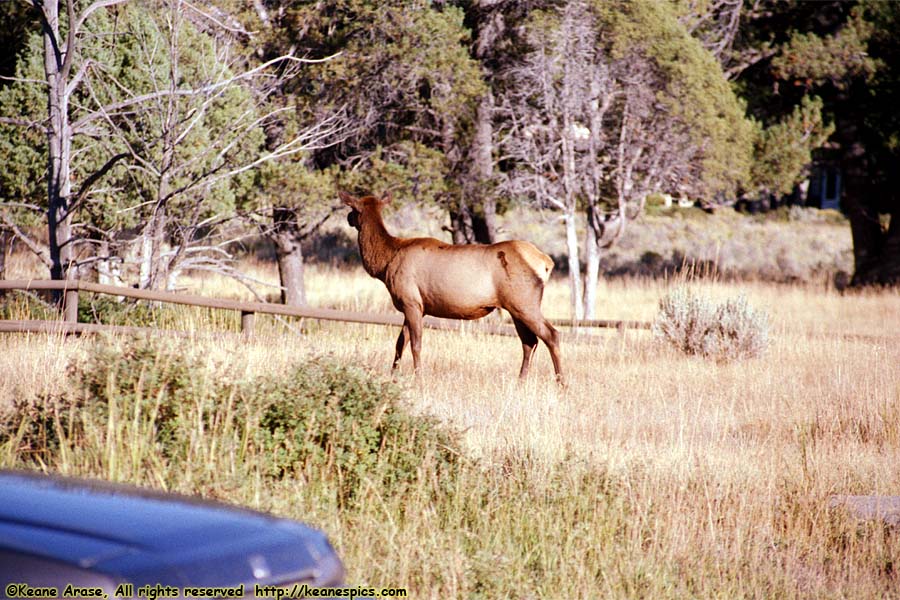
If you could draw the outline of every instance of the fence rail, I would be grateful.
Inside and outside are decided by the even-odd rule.
[[[24,320],[0,320],[0,333],[38,333],[61,334],[86,334],[114,332],[132,334],[149,334],[164,333],[170,335],[180,335],[187,336],[189,332],[170,330],[161,330],[151,327],[129,326],[110,325],[87,323],[72,323],[64,321]]]
[[[398,314],[368,313],[325,308],[288,306],[279,304],[222,299],[188,294],[146,290],[101,284],[78,280],[0,280],[0,290],[61,291],[64,296],[63,322],[43,321],[0,321],[0,331],[51,331],[71,333],[86,333],[115,330],[130,331],[141,331],[146,328],[128,327],[78,323],[78,300],[80,292],[105,294],[155,302],[170,303],[217,309],[231,310],[241,312],[241,330],[244,336],[252,336],[256,313],[333,321],[392,326],[401,326],[404,318]],[[477,325],[431,317],[425,317],[424,324],[427,328],[452,331],[474,331],[490,334],[516,336],[513,325],[481,322]],[[574,322],[568,319],[550,320],[555,325],[569,327],[632,329],[649,329],[650,323],[635,321],[592,320]]]

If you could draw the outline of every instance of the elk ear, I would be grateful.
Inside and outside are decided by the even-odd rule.
[[[381,206],[385,206],[391,203],[393,198],[391,191],[386,191],[383,195],[378,201]]]
[[[339,196],[343,204],[348,206],[355,210],[359,211],[359,200],[353,196],[339,189]]]

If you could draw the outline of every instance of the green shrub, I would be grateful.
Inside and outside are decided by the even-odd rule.
[[[417,481],[425,470],[445,476],[456,467],[455,436],[430,417],[410,415],[403,406],[401,389],[391,382],[372,378],[362,370],[327,361],[315,360],[300,366],[284,376],[254,382],[240,393],[245,401],[261,407],[261,414],[256,435],[260,449],[268,458],[269,475],[277,478],[297,474],[309,477],[312,472],[336,483],[340,499],[346,501],[354,498],[364,481],[375,484],[381,493],[399,493]]]
[[[768,346],[768,320],[765,314],[752,309],[743,295],[716,306],[710,300],[698,296],[687,288],[678,288],[661,299],[659,312],[652,326],[652,331],[657,339],[672,345],[687,354],[701,356],[721,361],[738,360],[759,356]]]
[[[184,408],[197,398],[211,393],[201,376],[204,370],[197,357],[186,351],[182,345],[162,340],[142,339],[128,343],[121,347],[112,343],[101,343],[87,359],[70,366],[70,372],[75,380],[81,397],[77,401],[100,422],[116,424],[116,420],[131,420],[131,424],[138,423],[151,432],[158,450],[168,458],[178,454],[178,444],[183,424],[179,422]]]
[[[79,298],[78,321],[85,323],[99,323],[113,325],[136,326],[155,326],[160,319],[161,308],[155,308],[146,301],[138,301],[127,299],[121,301],[114,297],[108,295],[80,294]]]
[[[70,366],[71,391],[58,397],[27,399],[0,416],[0,456],[6,466],[39,467],[134,482],[147,482],[189,492],[229,477],[238,482],[258,473],[274,481],[299,479],[343,504],[356,499],[366,484],[383,496],[401,494],[424,481],[429,495],[453,483],[457,467],[456,436],[432,418],[410,414],[404,403],[402,390],[393,383],[330,360],[315,360],[299,364],[283,375],[235,382],[224,376],[223,367],[210,368],[194,348],[168,340],[136,339],[123,344],[101,339],[88,356]]]
[[[12,454],[15,462],[2,465],[9,466],[17,462],[27,465],[44,465],[52,462],[59,454],[63,446],[66,434],[72,432],[75,425],[73,418],[81,408],[75,403],[66,403],[57,398],[43,398],[38,401],[31,399],[20,399],[8,411],[4,411],[0,423],[0,447],[6,448],[8,454]]]

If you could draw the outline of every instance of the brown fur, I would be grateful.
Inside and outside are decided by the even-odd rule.
[[[531,243],[516,240],[487,245],[451,245],[432,238],[397,238],[388,233],[381,215],[382,208],[391,201],[389,196],[380,199],[370,196],[358,198],[340,191],[341,201],[352,209],[347,221],[357,229],[360,252],[365,270],[386,285],[395,307],[404,314],[405,321],[397,342],[393,369],[397,368],[407,343],[411,344],[414,368],[418,369],[424,315],[455,319],[478,319],[500,307],[510,312],[523,346],[524,356],[519,377],[526,377],[538,339],[544,341],[550,352],[557,378],[561,383],[562,377],[558,333],[542,315],[541,304],[544,285],[549,278],[554,262]]]

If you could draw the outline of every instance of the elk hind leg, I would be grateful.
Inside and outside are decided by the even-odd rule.
[[[564,384],[559,346],[559,333],[539,311],[535,311],[529,313],[516,310],[515,312],[509,311],[515,322],[521,321],[522,324],[547,345],[550,352],[553,365],[557,380],[560,384]]]
[[[519,375],[520,380],[526,377],[529,370],[533,355],[538,343],[538,339],[534,332],[530,329],[521,321],[514,317],[513,319],[516,331],[522,343],[523,353],[523,359]]]
[[[406,346],[409,342],[410,338],[408,320],[405,320],[396,343],[395,356],[392,367],[392,371],[395,371],[398,367]]]
[[[545,318],[541,317],[542,327],[536,332],[538,336],[547,346],[550,353],[557,381],[562,385],[564,384],[559,346],[559,333]]]

